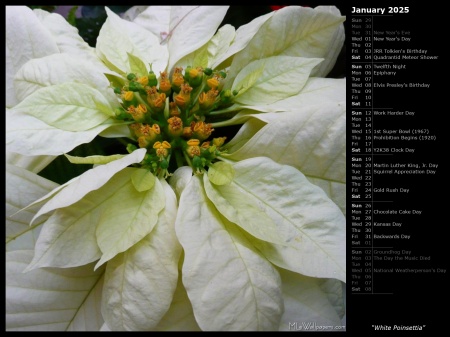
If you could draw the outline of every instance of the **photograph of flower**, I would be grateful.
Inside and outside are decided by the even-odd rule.
[[[91,47],[80,34],[71,12],[68,18],[44,8],[6,6],[6,330],[79,331],[237,331],[318,330],[345,330],[346,234],[346,79],[329,77],[345,44],[344,17],[335,6],[287,6],[270,10],[237,27],[223,22],[231,6],[136,6],[118,14],[106,5],[105,18]]]

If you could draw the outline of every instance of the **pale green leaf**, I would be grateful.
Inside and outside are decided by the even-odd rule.
[[[279,275],[272,265],[259,255],[241,233],[237,227],[225,219],[208,199],[204,191],[201,177],[194,176],[182,193],[175,227],[178,238],[185,252],[182,274],[183,282],[193,307],[194,313],[199,326],[204,330],[222,331],[267,330],[277,329],[283,309],[283,301],[281,295],[281,285]]]
[[[101,28],[97,39],[96,50],[98,55],[103,61],[111,66],[113,70],[121,74],[131,72],[128,54],[129,53],[140,59],[146,64],[152,64],[153,71],[157,74],[165,69],[168,61],[168,53],[167,46],[161,45],[159,37],[153,34],[144,28],[132,22],[123,19],[106,7],[108,18]]]
[[[12,109],[13,113],[24,113],[35,117],[49,125],[67,131],[85,131],[101,124],[114,115],[113,109],[104,96],[97,90],[87,85],[78,83],[65,83],[49,87],[45,87],[39,90],[27,97]]]
[[[218,162],[209,166],[207,175],[209,180],[214,184],[217,185],[224,185],[228,184],[233,180],[235,173],[234,168],[230,163],[224,162]]]
[[[131,180],[134,186],[138,192],[141,192],[146,191],[150,189],[154,186],[156,178],[155,177],[148,169],[136,169],[131,176]]]
[[[172,302],[168,311],[162,318],[154,330],[157,331],[201,331],[195,319],[193,312],[192,306],[190,302],[185,289],[182,283],[181,274],[180,274],[175,292],[173,296]]]
[[[330,295],[336,301],[343,303],[342,291],[340,285],[340,281],[315,278],[308,277],[281,269],[278,269],[283,283],[283,295],[285,306],[285,310],[282,317],[279,328],[280,331],[342,331],[335,327],[341,326],[340,316],[333,304],[330,300]],[[327,291],[322,288],[325,284]]]
[[[310,183],[300,171],[288,165],[281,165],[264,156],[241,161],[234,165],[236,173],[233,183],[248,193],[250,197],[259,200],[262,209],[276,224],[280,233],[288,239],[289,245],[280,245],[255,239],[251,241],[267,259],[280,267],[312,277],[335,278],[345,281],[346,258],[346,225],[345,218],[335,203],[329,199],[323,190],[317,186]]]
[[[52,155],[56,156],[69,152],[77,146],[84,143],[88,143],[104,130],[116,125],[118,123],[109,120],[88,130],[79,132],[62,130],[49,125],[42,121],[32,116],[17,112],[13,114],[7,110],[6,127],[6,150],[28,156],[43,155]]]
[[[90,62],[85,59],[69,54],[53,54],[53,55],[31,60],[22,66],[14,77],[17,98],[21,101],[41,88],[48,87],[68,82],[72,82],[85,84],[97,90],[102,94],[112,107],[118,106],[118,100],[111,87],[109,81],[99,67]]]
[[[5,231],[6,241],[6,251],[21,249],[34,249],[35,243],[41,227],[39,223],[32,227],[28,225],[36,211],[36,207],[28,209],[12,216],[16,212],[47,193],[59,185],[38,175],[21,168],[6,163],[5,190],[5,219],[6,227]]]
[[[318,186],[324,190],[327,195],[341,210],[345,217],[346,213],[346,201],[347,203],[346,194],[346,182],[341,182],[320,178],[313,177],[306,175],[306,176],[310,182]]]
[[[121,196],[124,190],[128,190],[130,184],[130,177],[136,169],[130,168],[126,168],[116,174],[100,188],[90,192],[81,199],[68,207],[57,209],[45,223],[36,244],[35,255],[32,262],[27,270],[34,269],[40,267],[63,267],[63,268],[80,266],[97,260],[101,257],[102,253],[97,243],[96,229],[102,218],[103,213],[107,213],[118,206],[115,196]]]
[[[218,53],[214,61],[211,65],[212,68],[217,68],[223,62],[232,57],[233,55],[242,50],[256,33],[263,23],[271,17],[275,12],[271,12],[264,15],[262,15],[252,20],[250,23],[240,26],[235,33],[235,37],[230,46],[225,50]],[[227,67],[229,65],[225,65],[223,68]]]
[[[38,58],[60,52],[51,34],[42,24],[29,7],[25,6],[5,6],[5,30],[6,35],[5,46],[5,50],[6,54],[5,59],[6,67],[5,71],[6,79],[6,107],[12,107],[18,103],[15,94],[13,79],[19,68],[31,59]]]
[[[103,324],[103,320],[98,309],[99,305],[103,268],[94,272],[92,264],[81,267],[64,269],[48,268],[39,269],[26,273],[22,272],[33,256],[33,250],[18,250],[6,253],[6,304],[5,308],[6,314],[6,330],[35,331],[62,331],[75,329],[84,326],[88,329],[98,329]],[[85,312],[90,314],[85,316]]]
[[[129,66],[130,72],[135,74],[139,76],[147,76],[148,72],[147,66],[145,64],[141,59],[135,56],[130,53],[127,53],[129,58]]]
[[[137,192],[131,181],[131,173],[130,175],[130,181],[112,195],[108,200],[107,206],[101,215],[97,225],[96,232],[97,241],[102,253],[101,259],[97,263],[96,268],[120,253],[124,252],[146,236],[152,231],[157,222],[160,211],[164,208],[165,204],[164,190],[159,180],[155,180],[155,184],[153,188],[144,192]]]
[[[227,11],[229,6],[173,6],[171,9],[169,31],[167,36],[162,40],[167,42],[170,57],[169,60],[168,69],[170,72],[176,63],[185,56],[203,46],[212,38],[223,19]]]
[[[54,191],[33,203],[34,204],[53,196],[53,198],[46,203],[33,218],[33,221],[42,214],[44,214],[53,210],[71,205],[84,197],[88,193],[101,187],[115,174],[131,164],[138,163],[142,160],[146,153],[146,149],[139,149],[124,157],[104,165],[98,166],[89,170],[65,184],[61,186],[62,190],[58,190],[58,194],[54,195]]]
[[[278,229],[275,223],[268,215],[265,210],[264,203],[259,198],[254,196],[248,189],[243,189],[240,185],[236,183],[235,179],[229,184],[220,186],[211,184],[206,174],[204,179],[204,187],[209,198],[221,214],[234,223],[261,240],[281,244],[285,244],[287,239]]]
[[[321,62],[321,59],[284,56],[275,56],[253,61],[244,67],[237,75],[231,89],[238,91],[238,95],[234,98],[235,102],[248,105],[269,104],[297,94],[302,90],[308,78],[311,71],[317,64]]]
[[[192,178],[193,172],[192,168],[189,166],[182,166],[177,169],[170,178],[169,182],[171,187],[175,192],[177,196],[178,200],[180,197],[182,192]]]
[[[106,129],[99,133],[99,136],[107,138],[119,138],[124,137],[132,139],[134,139],[132,135],[131,134],[129,126],[130,122],[117,122],[109,125]]]
[[[113,161],[123,158],[127,155],[120,154],[107,156],[96,155],[84,157],[81,157],[73,156],[66,154],[63,155],[72,163],[75,164],[106,164]]]
[[[236,54],[230,67],[228,83],[238,74],[241,69],[252,61],[272,56],[279,55],[312,58],[321,58],[326,59],[312,72],[311,76],[323,77],[331,70],[342,47],[344,39],[343,17],[335,7],[322,7],[310,8],[295,6],[288,6],[277,11],[265,22],[261,26],[245,48],[240,53]]]
[[[177,285],[178,273],[178,261],[181,251],[181,247],[176,238],[174,226],[177,209],[177,202],[175,194],[166,181],[161,179],[157,181],[157,186],[164,190],[162,196],[166,201],[164,210],[160,212],[154,230],[125,252],[117,255],[107,263],[102,305],[102,312],[109,328],[113,330],[150,330],[155,328],[170,306]]]

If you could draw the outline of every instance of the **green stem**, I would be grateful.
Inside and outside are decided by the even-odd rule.
[[[181,151],[175,151],[175,156],[176,162],[178,167],[180,167],[184,166],[184,163],[183,158],[180,152]]]
[[[191,161],[189,157],[185,151],[183,151],[184,157],[186,161],[191,168],[194,168]]]

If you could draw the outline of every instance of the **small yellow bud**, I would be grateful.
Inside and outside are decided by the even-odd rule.
[[[207,92],[202,92],[199,96],[199,104],[201,109],[206,110],[210,108],[215,102],[218,95],[218,90],[217,90],[212,89]]]
[[[219,81],[214,77],[207,80],[207,85],[212,89],[217,89],[219,85]]]
[[[160,129],[159,125],[155,124],[151,126],[147,124],[143,124],[138,123],[130,125],[130,129],[134,130],[135,134],[138,138],[139,145],[141,148],[144,147],[148,147],[154,143],[159,137],[160,139],[159,133],[160,135]]]
[[[213,145],[214,145],[218,148],[220,148],[224,143],[227,137],[220,137],[216,138],[213,138]]]
[[[127,112],[131,115],[136,122],[141,122],[145,121],[145,114],[147,111],[146,107],[144,105],[142,109],[140,104],[137,108],[132,105],[127,108]]]
[[[211,134],[214,129],[212,129],[212,124],[203,122],[204,121],[199,121],[195,122],[191,122],[191,128],[193,131],[193,137],[203,140],[207,139]]]
[[[190,139],[187,143],[186,153],[187,153],[189,157],[193,158],[195,156],[200,156],[201,152],[200,147],[199,148],[200,141],[197,139]]]
[[[190,94],[193,89],[193,88],[188,85],[190,84],[182,84],[181,87],[179,94],[174,97],[174,99],[177,105],[181,110],[186,109],[186,108],[190,101]]]
[[[126,91],[122,93],[122,99],[126,101],[132,101],[134,97],[134,93],[131,91]]]
[[[206,141],[202,143],[201,148],[204,149],[208,149],[210,146],[210,141]]]
[[[180,117],[172,117],[167,120],[168,124],[168,133],[173,136],[176,137],[178,137],[182,135],[183,133],[183,123]]]
[[[153,112],[157,113],[163,111],[165,106],[166,97],[166,93],[159,93],[156,88],[157,87],[151,87],[147,89],[147,101],[149,105]]]
[[[169,113],[171,117],[178,117],[180,116],[180,112],[175,102],[170,102],[169,105]]]
[[[171,89],[171,84],[168,78],[167,72],[160,72],[159,88],[161,92],[165,93],[167,95],[170,93]]]
[[[182,134],[184,138],[191,138],[192,136],[192,130],[190,126],[188,127],[184,127],[183,130],[183,134]]]
[[[168,149],[172,148],[171,147],[170,143],[169,143],[166,141],[160,142],[158,141],[154,143],[153,148],[157,150],[156,151],[157,156],[162,157],[167,157],[168,155]]]
[[[149,81],[148,76],[141,76],[143,77],[139,77],[137,80],[137,82],[138,82],[144,86],[146,86],[147,85]]]

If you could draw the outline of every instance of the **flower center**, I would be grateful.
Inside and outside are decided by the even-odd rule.
[[[226,137],[220,137],[208,140],[214,130],[211,123],[207,123],[207,118],[210,112],[216,109],[226,107],[232,103],[232,93],[228,90],[222,92],[222,80],[226,77],[226,73],[200,67],[189,67],[183,72],[182,67],[176,67],[170,80],[167,72],[161,72],[159,82],[152,70],[147,74],[128,74],[125,85],[114,89],[120,100],[122,106],[116,112],[116,119],[130,121],[129,128],[136,143],[128,144],[127,149],[130,153],[138,148],[147,148],[147,154],[140,164],[142,168],[147,168],[156,175],[166,177],[178,167],[188,165],[194,168],[197,173],[202,172],[221,155],[220,147],[224,144]]]

